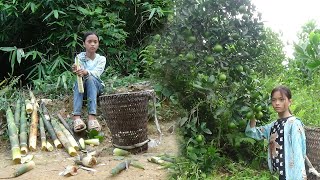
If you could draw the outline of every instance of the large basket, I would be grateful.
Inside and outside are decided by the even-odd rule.
[[[306,140],[307,152],[307,156],[309,159],[311,163],[318,172],[320,172],[320,128],[312,127],[305,127]],[[320,179],[319,177],[318,179],[315,175],[311,174],[308,173],[308,166],[307,169],[308,180],[315,180]]]
[[[134,92],[115,94],[99,96],[100,100],[101,110],[107,121],[107,124],[111,132],[113,145],[120,148],[125,149],[133,153],[138,153],[147,151],[148,147],[147,127],[148,115],[148,101],[153,95],[153,91],[142,91],[138,92]]]

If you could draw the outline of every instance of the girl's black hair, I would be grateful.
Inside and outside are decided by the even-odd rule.
[[[284,95],[289,99],[293,98],[292,97],[290,89],[288,87],[284,86],[281,85],[281,86],[276,87],[272,90],[271,95],[271,99],[273,95],[273,94],[278,91],[283,95]]]
[[[283,95],[285,95],[289,100],[293,97],[292,96],[290,89],[288,87],[281,85],[279,86],[274,88],[271,93],[271,99],[273,95],[273,94],[278,91]],[[289,108],[289,113],[292,114],[291,110]]]
[[[99,37],[96,32],[90,31],[89,32],[85,32],[83,36],[83,42],[85,42],[86,38],[90,35],[96,35],[98,39],[99,42]]]

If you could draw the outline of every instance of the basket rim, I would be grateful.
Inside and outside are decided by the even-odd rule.
[[[121,95],[136,94],[140,94],[153,93],[154,91],[152,88],[151,90],[137,91],[122,93],[108,94],[101,95],[100,97],[106,97],[117,96]]]

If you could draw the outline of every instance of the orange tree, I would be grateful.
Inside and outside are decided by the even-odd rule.
[[[184,139],[182,152],[192,165],[188,166],[192,172],[185,172],[186,177],[193,178],[200,178],[210,171],[214,166],[219,165],[224,156],[237,160],[254,160],[259,163],[266,154],[260,154],[263,149],[263,142],[257,142],[244,136],[244,131],[247,120],[254,117],[262,122],[269,120],[268,96],[258,79],[258,75],[265,75],[271,71],[262,71],[265,67],[270,69],[281,64],[282,59],[277,56],[284,57],[281,44],[273,44],[274,48],[268,47],[268,34],[265,30],[258,13],[255,12],[255,7],[247,0],[220,0],[216,1],[206,0],[199,1],[191,0],[176,0],[175,16],[162,34],[155,36],[154,43],[148,46],[140,55],[145,61],[149,75],[158,82],[156,90],[163,95],[178,103],[188,112],[185,117],[181,117],[179,122]],[[280,42],[276,37],[270,37],[276,40]]]

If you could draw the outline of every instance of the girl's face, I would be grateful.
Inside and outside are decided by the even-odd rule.
[[[274,109],[277,113],[284,113],[288,111],[289,111],[289,106],[291,103],[291,99],[289,99],[284,95],[286,94],[284,94],[279,91],[275,91],[272,96],[271,102],[272,100],[272,105]]]
[[[94,34],[87,36],[85,42],[83,44],[86,50],[86,52],[91,53],[95,53],[97,50],[99,46],[99,42],[98,37]]]

